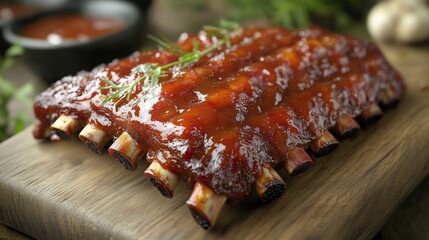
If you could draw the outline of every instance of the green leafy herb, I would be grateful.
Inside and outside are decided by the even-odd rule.
[[[176,55],[183,55],[185,52],[176,45],[176,44],[164,37],[160,38],[154,36],[149,34],[147,37],[155,42],[162,48],[175,54]]]
[[[199,61],[200,59],[216,49],[224,45],[229,48],[231,46],[230,41],[230,32],[239,28],[240,26],[236,23],[224,20],[220,20],[220,27],[214,26],[204,26],[204,30],[207,31],[208,35],[217,37],[221,39],[209,47],[205,49],[200,50],[199,43],[195,40],[193,43],[193,51],[185,53],[183,50],[177,51],[179,48],[173,43],[167,40],[150,36],[150,38],[157,42],[160,46],[160,47],[171,51],[181,57],[178,60],[164,65],[150,64],[142,64],[134,69],[135,72],[143,74],[142,76],[134,81],[130,84],[121,86],[114,83],[113,81],[106,78],[102,79],[106,82],[106,86],[100,88],[103,89],[112,89],[116,91],[112,94],[103,100],[104,103],[117,99],[116,103],[123,99],[130,100],[131,95],[135,90],[138,83],[142,81],[144,82],[144,89],[147,91],[159,83],[159,79],[167,75],[167,70],[177,65],[181,69],[186,68]]]
[[[24,129],[24,127],[28,124],[28,120],[24,112],[17,113],[16,115],[12,116],[8,108],[12,100],[15,100],[29,107],[31,106],[31,101],[29,96],[33,90],[33,86],[29,83],[25,84],[21,87],[17,88],[9,81],[2,76],[4,71],[14,64],[14,57],[21,55],[23,52],[23,48],[17,45],[13,45],[5,52],[4,56],[0,61],[0,130],[0,142],[4,140],[14,133],[16,133]]]
[[[354,25],[356,20],[363,20],[370,6],[374,5],[370,0],[350,0],[346,1],[328,0],[223,0],[224,3],[227,8],[231,18],[238,21],[246,20],[265,19],[272,23],[291,28],[301,28],[315,24],[339,31],[349,31]]]
[[[166,0],[172,8],[181,15],[179,11],[188,10],[199,12],[206,12],[210,15],[220,14],[213,7],[213,2],[216,2],[216,6],[223,5],[221,14],[236,21],[257,21],[261,20],[270,22],[270,23],[290,28],[302,28],[311,25],[319,25],[332,30],[350,33],[355,33],[358,27],[360,28],[364,21],[369,10],[374,4],[375,0],[348,0],[344,1],[332,0],[229,0],[213,1],[191,0]],[[202,17],[200,21],[206,20],[206,18]]]

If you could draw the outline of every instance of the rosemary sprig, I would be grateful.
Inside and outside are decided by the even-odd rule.
[[[101,87],[100,89],[114,89],[116,92],[104,99],[103,104],[117,98],[116,103],[123,99],[130,100],[131,95],[135,90],[136,86],[139,82],[144,81],[144,86],[145,91],[149,91],[153,87],[158,84],[160,78],[167,75],[167,70],[175,66],[179,66],[179,69],[184,69],[196,63],[203,57],[207,55],[211,52],[224,45],[228,48],[231,48],[230,39],[230,32],[239,28],[240,26],[236,23],[224,20],[220,20],[220,27],[214,26],[204,26],[204,29],[209,36],[214,36],[221,39],[206,49],[200,50],[198,42],[194,39],[193,46],[193,51],[185,53],[182,49],[178,48],[175,44],[165,39],[160,39],[153,36],[147,36],[151,39],[158,43],[160,47],[170,51],[180,56],[178,60],[164,65],[150,64],[142,64],[135,68],[133,71],[144,74],[129,85],[118,85],[105,77],[102,79],[106,82],[106,86]]]
[[[149,34],[147,37],[155,42],[162,48],[165,50],[169,51],[179,56],[185,54],[185,51],[184,51],[177,46],[177,45],[166,38],[165,37],[159,38]]]

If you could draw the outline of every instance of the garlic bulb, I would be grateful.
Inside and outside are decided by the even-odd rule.
[[[394,41],[406,43],[410,43],[423,41],[429,38],[429,8],[424,0],[393,0],[389,1],[383,1],[374,6],[368,16],[368,29],[373,38],[380,41]]]

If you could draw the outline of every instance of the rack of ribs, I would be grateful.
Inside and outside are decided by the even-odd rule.
[[[143,72],[135,70],[144,64],[162,65],[177,61],[178,57],[174,52],[161,49],[138,53],[124,59],[115,61],[106,66],[100,66],[91,71],[63,78],[37,97],[34,108],[38,121],[33,134],[38,139],[48,137],[52,140],[67,139],[79,130],[79,138],[95,152],[100,153],[104,148],[128,170],[135,170],[140,159],[145,158],[150,164],[144,173],[158,190],[165,196],[171,198],[177,184],[182,180],[194,189],[187,203],[195,220],[205,229],[214,225],[219,212],[226,200],[244,199],[254,188],[264,203],[283,195],[286,184],[276,171],[283,168],[291,175],[299,174],[310,167],[314,158],[328,153],[338,145],[339,141],[355,133],[361,125],[378,119],[382,114],[381,108],[395,105],[403,94],[405,87],[402,78],[389,64],[375,45],[317,28],[312,28],[293,31],[278,27],[261,27],[257,28],[242,28],[230,33],[230,46],[221,46],[185,68],[170,68],[150,90],[145,90],[144,82],[138,83],[129,98],[119,98],[114,101],[105,101],[107,97],[115,93],[115,89],[106,88],[106,78],[120,86],[125,86],[142,77]],[[192,51],[197,41],[199,48],[207,48],[220,40],[202,30],[197,34],[183,34],[176,43],[178,48],[185,52]]]

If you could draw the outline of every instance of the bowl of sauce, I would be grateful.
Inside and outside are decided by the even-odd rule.
[[[42,9],[38,6],[25,3],[15,2],[0,2],[0,24],[4,23],[4,22],[29,16],[38,12]]]
[[[56,45],[64,43],[68,41],[81,41],[83,42],[91,40],[93,38],[97,38],[123,31],[126,27],[126,23],[123,19],[114,17],[92,16],[87,16],[80,14],[73,13],[73,14],[56,15],[39,19],[24,26],[21,30],[21,36],[29,38],[43,40],[51,44]]]
[[[105,1],[85,1],[73,2],[51,10],[12,22],[5,27],[3,32],[5,39],[11,43],[18,44],[24,47],[25,52],[23,57],[28,66],[44,80],[49,83],[59,80],[63,76],[76,74],[79,70],[89,70],[102,63],[108,63],[114,59],[126,56],[138,49],[140,42],[140,32],[141,14],[137,7],[129,2],[113,0]]]
[[[15,1],[9,0],[11,1],[0,1],[0,29],[2,30],[5,25],[9,22],[14,20],[21,19],[26,17],[31,16],[40,12],[46,7],[41,5],[36,5],[33,3],[28,3],[23,1],[19,1],[15,0]],[[0,52],[4,52],[10,45],[3,37],[0,37]]]

